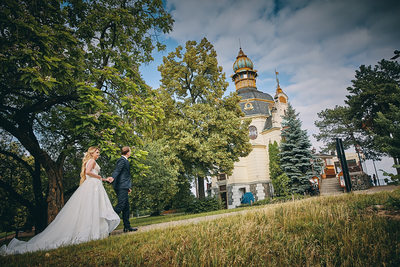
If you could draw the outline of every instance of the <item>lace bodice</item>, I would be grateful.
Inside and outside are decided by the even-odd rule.
[[[93,169],[92,170],[93,173],[98,174],[99,174],[100,170],[100,167],[97,163],[97,161]],[[94,177],[89,176],[91,175],[86,175],[86,178],[96,178]],[[88,165],[90,161],[89,160],[87,164],[86,165],[86,169]]]

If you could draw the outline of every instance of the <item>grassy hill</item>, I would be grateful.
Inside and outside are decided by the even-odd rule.
[[[206,222],[140,233],[112,236],[104,240],[66,247],[51,251],[4,257],[0,257],[0,266],[40,266],[112,266],[116,265],[137,266],[285,266],[400,266],[400,190],[388,193],[384,192],[371,195],[354,194],[326,197],[315,197],[294,202],[262,206],[258,209],[253,208],[245,214],[235,215]]]

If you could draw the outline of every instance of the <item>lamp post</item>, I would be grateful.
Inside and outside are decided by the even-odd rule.
[[[350,177],[344,150],[343,146],[342,141],[340,138],[336,138],[336,143],[337,155],[340,162],[345,182],[346,190],[348,193],[351,192],[351,187],[352,187],[351,183],[351,179]]]

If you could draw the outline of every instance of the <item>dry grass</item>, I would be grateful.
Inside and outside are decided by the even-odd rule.
[[[117,265],[128,266],[400,266],[400,221],[380,216],[367,208],[376,205],[385,205],[389,196],[400,200],[400,190],[389,193],[379,193],[372,195],[358,195],[352,194],[328,197],[319,197],[288,203],[269,205],[262,209],[255,209],[243,215],[236,215],[202,223],[128,235],[112,236],[107,239],[45,252],[4,257],[0,258],[0,266],[56,266],[113,266]]]

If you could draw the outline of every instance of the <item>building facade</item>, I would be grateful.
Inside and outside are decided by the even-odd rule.
[[[267,93],[258,90],[256,86],[257,70],[255,70],[252,62],[244,53],[240,47],[239,53],[233,66],[234,73],[231,77],[235,84],[237,92],[241,99],[239,104],[245,115],[243,119],[251,119],[251,123],[249,127],[249,135],[253,150],[247,157],[240,158],[239,162],[235,163],[232,175],[228,176],[224,173],[212,178],[211,189],[211,194],[219,196],[226,208],[234,208],[240,205],[241,199],[245,192],[252,192],[256,201],[264,199],[268,197],[273,193],[273,189],[269,172],[269,160],[268,145],[275,141],[279,144],[281,140],[282,118],[286,111],[288,104],[288,97],[280,87],[278,77],[277,80],[277,86],[274,97]]]

